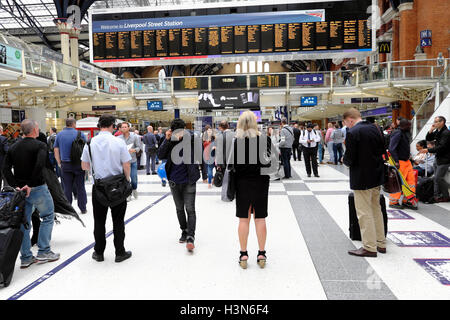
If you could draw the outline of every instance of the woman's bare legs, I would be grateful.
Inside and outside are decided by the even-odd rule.
[[[239,218],[239,221],[238,232],[241,251],[247,251],[247,246],[249,231],[249,225],[252,211],[252,207],[250,206],[248,213],[248,217],[246,218]],[[248,258],[247,256],[243,256],[241,260],[247,260]]]
[[[260,252],[265,250],[265,246],[267,234],[266,222],[265,218],[261,218],[259,219],[255,219],[255,225],[258,242]],[[265,257],[261,255],[256,259],[261,259],[265,258]]]

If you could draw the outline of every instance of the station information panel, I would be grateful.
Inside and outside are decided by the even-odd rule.
[[[91,17],[91,34],[90,41],[92,49],[91,62],[164,60],[177,59],[191,59],[206,58],[226,57],[245,54],[276,54],[300,52],[308,53],[320,51],[340,51],[344,50],[361,51],[372,51],[372,32],[367,20],[361,19],[334,21],[326,21],[324,9],[319,10],[253,13],[239,14],[140,19],[118,20],[105,20],[105,14]]]

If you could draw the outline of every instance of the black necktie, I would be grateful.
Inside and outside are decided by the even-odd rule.
[[[308,131],[308,140],[310,140],[310,133],[312,132]],[[308,143],[308,147],[311,147],[311,143],[309,141]]]

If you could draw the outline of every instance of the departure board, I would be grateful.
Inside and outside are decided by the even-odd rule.
[[[220,45],[222,54],[233,54],[234,50],[233,42],[234,34],[233,30],[234,28],[230,26],[226,26],[228,27],[220,27],[221,37],[221,43]]]
[[[141,31],[132,31],[130,32],[131,44],[131,58],[142,58],[143,56],[143,43],[142,45],[143,37],[143,32]]]
[[[235,26],[234,29],[234,53],[237,54],[247,53],[248,49],[247,48],[247,26]]]
[[[94,59],[99,60],[104,59],[106,58],[105,51],[105,33],[94,33],[93,36],[93,53]]]
[[[106,59],[117,59],[118,52],[117,47],[117,37],[118,33],[116,32],[107,32],[105,35],[105,53]]]
[[[269,88],[282,87],[286,87],[286,75],[284,74],[273,74],[269,75],[255,75],[250,77],[250,80],[251,88]]]
[[[316,22],[315,39],[315,44],[316,50],[328,50],[329,43],[329,32],[328,27],[329,29],[329,23],[327,22]]]
[[[332,21],[330,22],[329,23],[329,50],[342,50],[343,48],[343,22],[341,21]]]
[[[208,28],[208,54],[211,55],[219,55],[220,53],[220,31],[219,27],[210,27],[212,28]]]
[[[164,57],[168,56],[168,30],[164,29],[160,30],[156,30],[156,56],[159,57]]]
[[[129,57],[130,55],[131,46],[130,39],[130,33],[128,32],[118,32],[117,40],[118,46],[118,58],[120,59],[124,59]]]
[[[248,53],[259,53],[261,49],[261,26],[259,25],[251,25],[247,27],[247,37]]]
[[[189,77],[185,78],[174,78],[174,90],[208,90],[208,78],[206,77]]]
[[[146,30],[144,31],[143,32],[143,52],[144,58],[148,58],[155,57],[156,55],[155,34],[155,30]]]
[[[274,40],[274,25],[261,25],[261,52],[264,53],[273,52]]]
[[[359,20],[358,23],[358,48],[371,48],[372,44],[372,34],[371,29],[367,26],[368,21],[366,20]]]
[[[169,32],[169,55],[172,56],[180,56],[181,54],[181,29],[170,29]]]
[[[203,56],[208,54],[208,39],[207,28],[195,28],[195,54]]]
[[[289,24],[288,25],[288,50],[291,51],[300,51],[301,49],[301,35],[302,33],[301,28],[301,24],[299,23],[291,23]]]
[[[314,38],[315,32],[315,24],[316,23],[313,22],[309,23],[303,23],[302,26],[302,50],[305,51],[314,51],[315,49],[315,36]]]
[[[344,49],[356,49],[358,44],[357,37],[357,20],[352,20],[348,21],[344,21],[344,39],[343,41],[344,45]]]
[[[181,54],[184,56],[191,56],[195,55],[195,33],[194,29],[190,28],[184,28],[186,29],[182,29],[181,36]]]
[[[287,51],[287,25],[285,24],[275,24],[274,29],[274,51],[277,52],[283,52]]]
[[[144,12],[134,15],[126,15],[105,13],[94,15],[90,22],[92,33],[90,37],[91,51],[91,62],[98,63],[100,67],[121,67],[154,65],[173,64],[237,62],[232,55],[247,55],[246,59],[261,54],[271,61],[280,61],[294,59],[306,59],[301,53],[311,54],[332,51],[339,51],[348,58],[355,51],[371,51],[373,46],[372,28],[363,12],[356,13],[353,19],[349,12],[344,19],[334,19],[326,20],[326,9],[312,9],[310,10],[291,10],[280,12],[265,11],[230,14],[211,14],[195,16],[181,15],[155,17],[149,12]],[[223,57],[222,61],[217,59]]]

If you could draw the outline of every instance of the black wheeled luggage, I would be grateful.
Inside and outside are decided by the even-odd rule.
[[[0,287],[7,287],[10,283],[14,272],[15,264],[21,245],[23,237],[23,233],[20,229],[10,228],[0,229]]]
[[[361,241],[361,234],[355,206],[354,197],[354,193],[350,193],[348,196],[349,214],[349,236],[351,240],[356,240]],[[380,203],[383,217],[385,236],[387,235],[387,222],[388,220],[387,216],[386,205],[384,196],[380,193]]]

